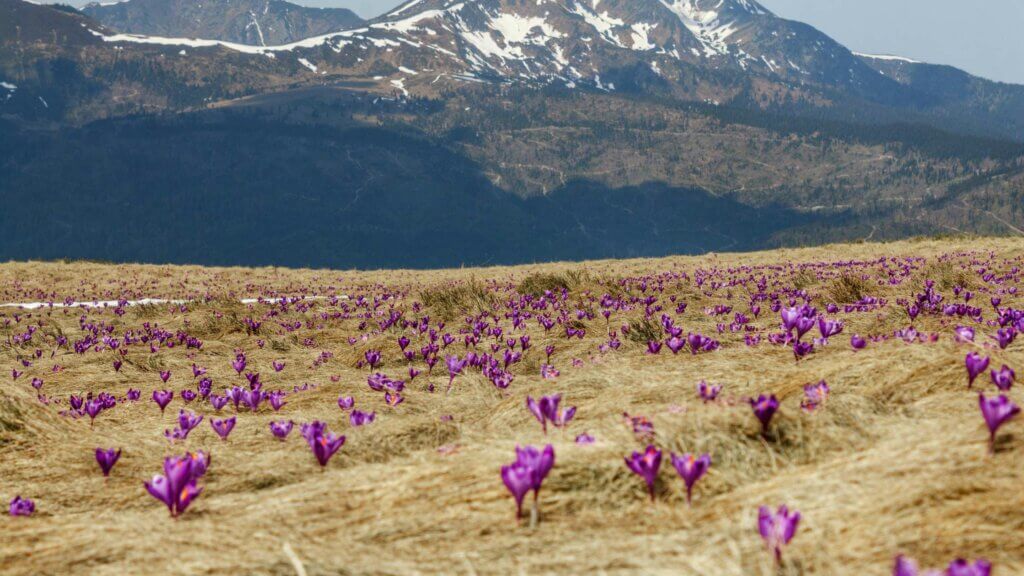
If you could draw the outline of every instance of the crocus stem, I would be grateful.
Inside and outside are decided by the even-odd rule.
[[[538,523],[539,517],[539,510],[538,503],[536,494],[532,502],[530,513],[530,528],[535,529]]]
[[[990,454],[994,455],[995,453],[995,434],[991,432],[990,437],[988,443],[988,449]]]

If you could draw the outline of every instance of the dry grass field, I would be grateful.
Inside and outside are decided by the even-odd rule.
[[[0,574],[487,574],[890,575],[895,555],[904,553],[926,567],[943,568],[954,558],[987,558],[998,576],[1024,575],[1024,417],[1005,424],[990,455],[977,393],[999,394],[986,371],[969,390],[963,358],[973,350],[1024,375],[1024,337],[1000,349],[993,295],[1003,311],[1024,308],[1024,242],[1018,239],[965,239],[846,245],[757,253],[435,271],[342,271],[55,263],[0,264],[0,304],[157,298],[189,301],[135,306],[0,308],[0,497],[5,505],[18,494],[36,502],[32,516],[0,516]],[[267,390],[287,391],[283,408],[238,409],[237,426],[222,442],[208,420],[237,415],[230,403],[219,412],[200,398],[185,404],[180,391],[197,388],[191,365],[206,367],[215,395],[249,382],[231,366],[240,350]],[[540,494],[540,523],[518,522],[499,469],[515,459],[515,446],[552,444],[557,458]],[[213,456],[199,497],[176,519],[142,485],[162,470],[163,457],[198,449]],[[791,346],[768,341],[782,330],[773,301],[788,309],[791,298],[845,324],[842,332],[797,362]],[[470,365],[447,393],[446,354],[491,353],[500,360],[510,337],[530,336],[530,347],[507,369],[515,378],[504,391]],[[665,451],[654,503],[622,458],[645,447],[622,414],[647,417],[654,425],[654,445]],[[778,567],[758,534],[758,506],[782,504],[800,511],[803,520]],[[665,340],[662,313],[687,333],[696,331],[721,342],[715,351],[648,354],[647,339]],[[323,470],[299,433],[299,424],[319,419],[348,440]],[[683,484],[667,459],[669,452],[710,453],[714,463],[687,507]],[[578,412],[565,429],[543,432],[524,399],[557,393]],[[105,392],[119,400],[94,418],[69,414],[69,398]],[[402,403],[391,407],[366,383],[372,371],[406,381]],[[764,437],[746,398],[774,393],[782,405]],[[430,375],[419,350],[430,342],[430,329],[454,337]],[[164,438],[183,407],[205,417],[184,441]],[[907,307],[931,280],[943,303],[911,320]],[[805,385],[822,380],[831,387],[828,401],[814,410],[801,409]],[[356,409],[377,412],[374,423],[354,428],[337,397],[353,396]],[[124,450],[108,479],[103,477],[93,456],[96,447]],[[724,386],[718,401],[703,403],[695,390],[700,380]],[[941,306],[958,303],[979,308],[980,319],[945,314]],[[268,429],[272,420],[294,420],[296,429],[281,442]],[[163,388],[175,393],[163,415],[150,396]],[[489,324],[473,348],[463,338],[482,318]],[[361,364],[368,350],[381,350],[383,362],[374,370]],[[540,377],[549,344],[558,378]],[[954,327],[975,327],[975,342],[957,342]],[[404,334],[417,357],[407,362],[396,341]],[[157,344],[138,338],[162,329],[172,336]],[[862,351],[850,347],[854,333],[869,339]],[[565,327],[585,330],[585,337],[567,338]],[[543,315],[558,323],[548,332],[537,319]],[[203,346],[189,348],[178,335],[199,339]],[[124,400],[129,388],[142,391],[138,402]],[[574,442],[584,432],[596,438],[592,445]],[[1017,385],[1006,394],[1024,402]],[[410,382],[410,365],[424,372]],[[425,333],[414,327],[429,316]]]

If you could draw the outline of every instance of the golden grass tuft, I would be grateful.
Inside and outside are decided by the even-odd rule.
[[[920,290],[930,274],[946,294],[954,285],[983,287],[957,270],[970,257],[994,251],[1007,266],[1024,258],[1024,246],[1013,240],[949,240],[849,245],[758,253],[463,270],[374,272],[20,263],[0,264],[0,302],[29,292],[99,298],[133,289],[141,296],[215,297],[180,308],[162,306],[89,313],[90,320],[111,323],[118,335],[147,321],[202,337],[201,351],[130,349],[120,373],[111,370],[111,353],[46,353],[15,382],[9,369],[35,349],[8,345],[8,335],[43,320],[45,334],[79,338],[79,311],[54,309],[22,313],[21,322],[0,335],[0,501],[18,494],[35,499],[38,511],[32,518],[1,518],[0,563],[2,574],[295,574],[298,564],[309,574],[669,574],[739,576],[889,574],[893,556],[902,552],[936,568],[959,556],[993,560],[996,576],[1024,574],[1024,421],[1005,426],[995,455],[988,455],[975,392],[966,390],[962,356],[981,345],[989,328],[980,326],[978,346],[955,344],[949,334],[954,322],[932,315],[917,319],[917,330],[943,334],[937,343],[911,345],[895,338],[854,353],[848,335],[890,333],[909,321],[899,306],[843,316],[847,329],[829,345],[798,364],[784,347],[744,347],[741,333],[718,333],[705,308],[727,303],[744,312],[747,296],[739,289],[708,296],[686,284],[665,290],[689,303],[680,325],[721,339],[723,348],[711,354],[644,355],[647,339],[662,338],[661,327],[638,309],[584,321],[586,339],[567,341],[559,327],[548,333],[528,322],[533,345],[504,393],[473,370],[457,378],[451,394],[426,392],[427,381],[443,389],[448,379],[442,363],[408,385],[405,403],[388,409],[365,383],[369,370],[354,367],[367,348],[384,351],[383,373],[404,378],[409,364],[397,353],[395,330],[361,339],[360,318],[324,323],[324,330],[283,332],[279,323],[315,319],[342,309],[321,300],[305,313],[292,308],[266,319],[259,335],[248,334],[240,319],[262,317],[269,307],[236,303],[263,290],[371,295],[382,284],[409,295],[398,303],[410,319],[426,314],[446,320],[454,336],[466,315],[487,311],[502,315],[501,300],[564,281],[573,302],[608,291],[619,279],[657,272],[779,264],[912,256],[924,258],[908,282],[892,288],[868,268],[820,280],[807,268],[781,280],[816,293],[814,305],[851,302],[866,294],[894,301]],[[208,367],[216,389],[244,382],[228,364],[240,347],[272,391],[315,382],[316,388],[290,396],[281,412],[240,413],[234,433],[222,443],[206,421],[235,413],[229,406],[218,415],[207,405],[188,405],[207,418],[185,443],[171,448],[162,436],[182,405],[177,393],[192,382],[191,362]],[[553,443],[557,460],[542,492],[542,523],[534,530],[514,525],[512,503],[497,474],[517,444]],[[142,487],[167,455],[189,449],[211,450],[214,460],[193,508],[176,521]],[[655,443],[666,451],[655,505],[646,500],[642,482],[625,468],[622,458],[643,446],[623,422],[623,412],[650,417],[656,428]],[[756,507],[787,503],[804,517],[782,571],[776,571],[756,532]],[[295,430],[285,443],[270,436],[268,422],[323,420],[349,440],[323,472]],[[68,395],[104,391],[121,395],[130,387],[141,389],[143,400],[102,413],[95,424],[61,417]],[[559,392],[579,413],[566,434],[554,429],[546,437],[524,406],[525,397]],[[710,452],[715,462],[689,509],[666,452]],[[783,404],[768,440],[762,438],[745,398],[762,393],[775,393]],[[378,411],[378,422],[355,430],[335,403],[338,395],[352,395],[359,409]],[[833,388],[826,406],[812,413],[799,409],[803,385],[823,379]],[[123,447],[124,455],[108,480],[101,477],[91,451],[97,447]],[[1024,340],[986,353],[1024,374]],[[702,379],[725,385],[721,400],[706,405],[697,398],[694,385]],[[632,326],[619,351],[599,353],[607,328]],[[538,373],[548,343],[562,375],[555,381],[540,380]],[[148,399],[153,389],[174,388],[176,398],[163,416]],[[43,378],[43,392],[64,404],[39,404],[28,380]],[[765,310],[755,325],[775,330],[777,315]],[[597,437],[593,446],[577,446],[572,439],[584,431]],[[1004,306],[1024,307],[1024,296],[1004,297]],[[174,374],[166,387],[156,373],[167,368]],[[287,362],[281,374],[269,368],[274,359]],[[322,350],[334,357],[313,366]],[[463,353],[458,339],[446,352]]]

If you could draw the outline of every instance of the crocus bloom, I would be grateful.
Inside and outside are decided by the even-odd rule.
[[[514,498],[516,503],[516,517],[517,521],[522,517],[522,503],[525,496],[530,490],[532,486],[532,471],[524,464],[517,459],[513,464],[501,467],[501,476],[505,485]]]
[[[998,370],[993,370],[989,373],[994,384],[1002,391],[1008,391],[1012,386],[1015,379],[1015,372],[1005,364]]]
[[[947,569],[947,576],[990,576],[992,567],[989,561],[982,559],[977,560],[973,563],[970,563],[966,560],[962,559],[958,559],[951,562]]]
[[[759,508],[758,523],[759,531],[766,545],[774,554],[777,563],[781,564],[783,548],[791,541],[795,534],[800,520],[800,513],[796,511],[790,512],[786,506],[782,504],[774,514],[766,505]]]
[[[543,482],[553,466],[555,457],[553,446],[549,444],[545,446],[543,450],[539,450],[532,446],[516,447],[517,461],[525,465],[531,472],[531,487],[534,491],[534,499],[536,501]]]
[[[1020,408],[1010,400],[1007,396],[1003,395],[993,398],[986,398],[983,394],[979,394],[979,404],[982,414],[990,432],[989,443],[990,452],[994,453],[995,447],[995,437],[999,428],[1015,416],[1020,412]]]
[[[306,440],[321,467],[325,467],[332,456],[339,450],[346,440],[346,436],[336,436],[326,430],[326,424],[319,421],[314,421],[310,423],[301,425],[300,430],[302,435]]]
[[[157,403],[161,410],[162,413],[166,407],[171,401],[173,397],[173,391],[167,390],[158,390],[153,392],[152,396],[152,400]]]
[[[595,437],[587,433],[583,433],[576,436],[575,440],[576,444],[583,445],[589,445],[595,443]]]
[[[691,501],[693,485],[707,472],[710,467],[712,462],[709,454],[704,454],[697,458],[691,454],[685,454],[680,457],[671,452],[670,457],[672,463],[680,477],[684,480],[687,495],[686,497],[688,505]]]
[[[379,365],[381,361],[381,354],[379,350],[368,350],[364,353],[364,357],[371,370],[375,369]]]
[[[144,483],[148,492],[167,506],[172,516],[177,516],[186,510],[190,503],[201,493],[202,489],[197,486],[197,479],[205,474],[208,462],[205,455],[200,456],[188,453],[183,456],[164,458],[164,475],[155,475],[152,480]]]
[[[718,397],[722,389],[722,385],[709,385],[706,381],[702,380],[697,384],[697,390],[700,397],[705,403],[713,401]]]
[[[202,415],[198,415],[192,412],[181,409],[178,416],[178,422],[179,426],[186,436],[193,429],[197,427],[204,418]]]
[[[990,361],[989,357],[981,357],[977,352],[971,352],[965,356],[965,364],[969,378],[969,387],[972,387],[977,376],[981,374],[988,368]]]
[[[866,347],[867,343],[864,338],[856,334],[851,336],[851,345],[854,350],[860,350]]]
[[[357,427],[372,423],[375,418],[375,412],[366,413],[359,410],[353,410],[350,414],[350,424],[355,427]]]
[[[652,445],[648,445],[644,453],[633,452],[630,457],[625,458],[625,462],[628,468],[636,474],[643,478],[647,486],[651,501],[655,501],[655,483],[662,457],[662,452]]]
[[[339,407],[343,410],[350,410],[354,405],[354,401],[353,397],[349,396],[339,397],[337,402]]]
[[[812,411],[824,404],[827,399],[830,392],[830,388],[826,382],[823,380],[815,384],[804,385],[804,389],[805,397],[801,403],[801,407],[806,410]]]
[[[168,381],[171,376],[171,371],[167,370],[168,371],[162,371],[160,372],[160,376],[161,380],[165,383]]]
[[[226,440],[236,424],[236,417],[233,416],[222,420],[212,419],[211,417],[210,424],[214,431],[220,436],[222,440]]]
[[[274,436],[282,440],[286,438],[292,430],[294,425],[294,421],[271,421],[269,425],[271,431]]]
[[[779,402],[775,395],[767,396],[762,394],[756,399],[749,400],[755,415],[761,423],[763,434],[767,434],[771,420],[779,407]]]
[[[9,512],[10,516],[31,516],[35,510],[35,503],[31,500],[17,495],[10,501],[9,508]]]
[[[446,392],[450,390],[455,377],[460,374],[467,364],[466,360],[460,360],[456,355],[450,355],[446,357],[446,363],[449,373],[450,378]]]
[[[104,477],[108,477],[111,470],[119,459],[121,455],[121,450],[95,448],[95,457],[97,462],[100,467]]]

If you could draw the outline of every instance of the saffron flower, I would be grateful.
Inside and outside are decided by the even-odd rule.
[[[182,456],[164,458],[164,475],[154,475],[151,481],[143,483],[148,492],[167,506],[172,517],[176,517],[185,511],[193,500],[201,494],[202,488],[198,487],[197,480],[204,475],[209,461],[203,452],[195,454],[187,453]]]
[[[989,452],[995,453],[995,439],[998,429],[1004,424],[1013,418],[1020,412],[1020,408],[1010,400],[1007,396],[1003,395],[993,398],[986,398],[982,392],[979,396],[979,404],[983,417],[990,432],[989,441]]]
[[[11,517],[26,516],[31,516],[35,510],[35,503],[31,500],[17,495],[10,501],[9,508],[9,513]]]
[[[152,396],[152,400],[157,403],[161,410],[162,413],[168,404],[170,403],[173,397],[173,392],[169,390],[158,390],[153,392]]]
[[[166,370],[168,371],[162,371],[160,372],[160,376],[161,380],[165,383],[170,379],[171,375],[171,370]]]
[[[300,432],[307,442],[322,469],[326,466],[331,457],[342,447],[346,440],[345,435],[337,436],[327,431],[325,423],[318,421],[300,425]]]
[[[185,437],[187,437],[188,433],[199,425],[204,417],[188,411],[181,409],[178,416],[178,424]]]
[[[973,386],[974,380],[988,368],[990,361],[989,357],[982,357],[976,352],[971,352],[966,355],[965,360],[965,364],[969,378],[969,388]]]
[[[684,481],[686,488],[686,496],[687,504],[691,504],[692,490],[697,481],[706,474],[712,463],[710,455],[706,453],[697,458],[691,454],[684,454],[678,457],[675,453],[670,453],[670,458],[673,465],[679,475]]]
[[[271,421],[269,425],[271,431],[273,435],[283,441],[288,436],[292,430],[294,425],[294,421]]]
[[[364,357],[372,372],[381,362],[382,357],[380,351],[371,349],[372,350],[368,350],[364,353]]]
[[[756,399],[749,400],[755,415],[761,424],[763,435],[767,436],[771,420],[779,408],[779,402],[775,395],[766,396],[762,394]]]
[[[830,393],[830,386],[823,380],[815,384],[804,385],[804,391],[805,397],[801,403],[801,407],[808,411],[813,411],[825,403]]]
[[[1008,391],[1012,386],[1015,380],[1015,372],[1005,364],[998,370],[992,370],[990,374],[992,382],[1002,391]]]
[[[221,420],[211,418],[210,423],[214,431],[220,436],[222,440],[226,440],[236,424],[236,417],[232,415],[232,417]]]
[[[628,468],[636,474],[642,477],[646,484],[651,501],[654,502],[655,498],[655,483],[660,466],[662,457],[662,452],[652,445],[648,445],[643,454],[634,451],[631,456],[625,458],[625,462]]]
[[[722,389],[722,385],[709,385],[706,381],[702,380],[697,384],[697,390],[700,398],[706,403],[713,401],[718,397]]]
[[[121,450],[95,448],[95,458],[101,470],[104,477],[108,477],[110,472],[121,456]]]
[[[446,357],[446,363],[450,378],[446,391],[446,394],[451,388],[455,377],[459,375],[465,367],[468,361],[464,360],[460,360],[456,355],[450,355]]]
[[[354,404],[354,398],[350,396],[342,396],[344,397],[339,397],[337,402],[339,407],[343,410],[349,410],[353,408]]]
[[[784,548],[792,539],[796,533],[801,516],[797,511],[790,512],[786,505],[781,505],[776,512],[772,512],[767,506],[760,506],[758,517],[758,525],[760,534],[769,550],[773,552],[777,564],[782,564],[782,552]]]
[[[866,348],[867,342],[862,336],[855,334],[851,336],[851,347],[855,350],[860,350]]]
[[[539,492],[554,463],[554,450],[552,445],[546,445],[542,451],[532,446],[516,447],[516,461],[509,465],[502,468],[502,478],[506,486],[516,500],[517,506],[517,520],[522,516],[522,499],[529,490],[533,490],[534,494],[533,503],[531,510],[530,525],[535,526],[539,518]]]
[[[524,497],[530,490],[532,486],[532,471],[524,464],[518,460],[501,468],[501,476],[504,484],[514,498],[516,503],[516,518],[518,522],[522,515],[522,505]]]
[[[375,418],[375,412],[366,413],[359,410],[353,410],[350,414],[350,424],[355,427],[359,427],[373,422]]]

